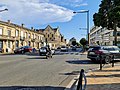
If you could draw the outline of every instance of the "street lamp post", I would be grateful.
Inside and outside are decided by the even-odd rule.
[[[81,10],[77,12],[74,11],[73,13],[87,13],[87,33],[88,45],[89,43],[89,10]]]
[[[6,9],[0,10],[0,12],[7,11],[8,11],[7,7]]]

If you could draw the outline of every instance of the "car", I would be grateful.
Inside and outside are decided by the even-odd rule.
[[[23,47],[19,47],[14,50],[15,55],[16,54],[20,53],[23,54],[27,52],[32,52],[33,48],[32,50],[32,47],[28,46],[21,46]]]
[[[103,59],[102,60],[106,63],[110,63],[113,57],[113,54],[118,53],[120,52],[120,49],[116,46],[90,46],[90,48],[88,50],[87,58],[92,59],[90,60],[100,62],[101,58],[100,60],[100,56],[101,54]]]
[[[52,58],[53,53],[51,52],[53,51],[48,48],[50,47],[44,46],[40,48],[39,51],[39,55],[42,56],[46,56],[46,58],[51,57]]]
[[[3,53],[4,51],[4,49],[2,48],[0,48],[0,53]]]
[[[68,50],[69,49],[65,46],[61,46],[61,51],[63,52],[67,52]]]
[[[76,46],[72,46],[72,51],[76,51]]]

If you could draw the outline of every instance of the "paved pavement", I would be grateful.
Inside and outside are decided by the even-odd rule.
[[[117,66],[112,67],[108,66],[110,67],[105,67],[101,70],[97,70],[96,68],[96,70],[92,70],[87,73],[86,74],[87,81],[87,85],[85,90],[120,90],[120,67],[119,63],[117,64],[115,65]],[[75,83],[70,90],[76,90],[77,84],[78,83]],[[78,81],[78,76],[77,79]],[[84,83],[84,80],[83,81]]]

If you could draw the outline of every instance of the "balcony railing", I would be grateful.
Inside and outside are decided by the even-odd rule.
[[[25,37],[20,37],[20,40],[23,41],[25,40]]]
[[[13,40],[14,41],[16,39],[15,36],[2,35],[0,35],[0,39],[7,40]]]
[[[35,42],[35,39],[31,39],[32,42]]]

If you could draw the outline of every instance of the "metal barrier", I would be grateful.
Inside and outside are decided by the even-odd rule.
[[[84,70],[82,68],[81,70],[78,83],[77,88],[77,90],[85,90],[87,82],[86,75],[85,77]],[[83,77],[85,82],[84,86],[82,85],[83,83],[82,84],[83,81]]]
[[[103,55],[98,56],[100,57],[100,69],[101,71],[103,67],[106,63],[104,59],[105,59]],[[114,60],[115,54],[111,53],[113,54],[107,55],[105,56],[108,57],[112,57],[108,59],[112,59],[110,61],[111,64],[112,62],[112,67],[114,67]],[[103,62],[104,60],[104,64]],[[108,64],[108,63],[107,62],[107,64]]]

